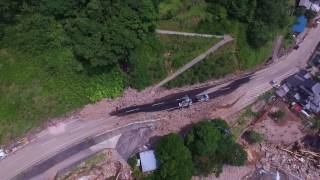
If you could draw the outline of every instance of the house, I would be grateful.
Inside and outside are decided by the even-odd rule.
[[[154,151],[152,150],[148,150],[150,151],[146,151],[139,153],[141,166],[142,172],[144,172],[144,173],[156,170],[158,166],[157,163],[157,162]]]
[[[306,7],[306,9],[308,9],[312,10],[316,12],[320,12],[320,0],[300,0],[299,5],[300,6]]]
[[[316,67],[320,70],[320,42],[317,46],[317,47],[312,56],[310,60],[311,64]]]
[[[304,16],[300,16],[297,18],[297,22],[293,25],[292,30],[294,33],[302,33],[305,29],[307,25],[307,18]]]
[[[286,79],[282,85],[276,92],[277,95],[281,97],[287,97],[288,100],[299,104],[303,107],[304,110],[307,110],[312,112],[316,114],[320,114],[320,83],[313,80],[311,76],[308,72],[304,70],[300,70],[299,72],[293,75]]]

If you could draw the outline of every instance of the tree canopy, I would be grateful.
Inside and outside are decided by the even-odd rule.
[[[161,138],[156,145],[156,157],[160,164],[160,170],[155,173],[152,179],[161,180],[165,179],[176,180],[190,180],[192,176],[193,168],[191,154],[190,152],[184,144],[183,139],[176,134],[170,134]]]
[[[211,173],[216,173],[217,176],[222,170],[223,164],[237,165],[238,166],[243,165],[247,157],[245,152],[240,145],[234,142],[233,138],[230,134],[228,125],[224,121],[220,119],[215,120],[202,122],[195,125],[187,135],[185,141],[186,146],[190,149],[195,169],[195,175],[207,175]]]
[[[255,48],[259,48],[261,47],[272,38],[271,32],[284,27],[289,24],[289,17],[288,10],[289,6],[288,4],[288,0],[232,0],[224,1],[226,0],[208,0],[206,1],[212,4],[209,10],[216,18],[218,12],[216,7],[222,6],[226,9],[228,14],[231,19],[244,23],[248,26],[247,35],[248,41],[251,46]]]
[[[18,0],[10,1],[6,0],[0,2],[0,22],[4,23],[13,21],[16,13],[23,13],[23,17],[27,18],[33,14],[40,14],[48,18],[54,17],[64,29],[66,36],[68,36],[68,44],[72,47],[75,57],[87,67],[92,68],[101,67],[109,69],[118,65],[122,67],[127,66],[129,60],[135,49],[150,33],[154,31],[157,14],[153,0],[116,0],[112,1],[96,0],[55,0],[57,1],[45,0],[36,1],[30,0]],[[42,37],[34,37],[39,39]]]

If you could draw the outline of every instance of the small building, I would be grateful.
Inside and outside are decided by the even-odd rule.
[[[300,6],[302,6],[306,8],[307,9],[308,9],[312,10],[316,12],[320,12],[320,0],[300,0],[299,5]]]
[[[307,18],[304,16],[300,16],[297,18],[297,22],[293,25],[292,30],[294,33],[302,33],[305,29],[307,25]]]
[[[157,162],[154,151],[152,150],[148,150],[150,151],[146,151],[139,153],[141,166],[142,172],[150,172],[156,170],[158,167]]]

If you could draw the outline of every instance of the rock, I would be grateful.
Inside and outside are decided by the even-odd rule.
[[[266,171],[270,171],[271,166],[270,165],[268,162],[267,164],[263,165],[263,169]]]

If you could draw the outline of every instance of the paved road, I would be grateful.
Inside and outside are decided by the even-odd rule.
[[[157,28],[156,33],[160,34],[171,35],[189,36],[205,37],[206,38],[222,38],[225,36],[221,35],[217,35],[205,34],[193,33],[183,32],[171,31],[158,29]]]
[[[66,123],[62,131],[56,134],[46,130],[37,135],[36,140],[32,142],[24,148],[9,156],[0,162],[0,179],[3,180],[11,179],[38,163],[42,162],[54,156],[67,149],[73,145],[82,142],[89,137],[95,136],[118,126],[119,120],[117,117],[106,117],[107,118],[88,121],[80,121],[76,119]],[[251,77],[250,81],[242,85],[236,90],[225,96],[224,99],[235,99],[234,94],[238,91],[246,94],[242,96],[242,97],[228,112],[220,111],[215,112],[217,116],[223,117],[227,114],[235,113],[249,104],[259,95],[271,88],[268,82],[274,79],[280,80],[295,72],[298,67],[304,66],[311,53],[318,43],[320,39],[320,26],[316,29],[312,29],[309,34],[300,45],[300,48],[287,56],[282,58],[278,63],[274,64],[267,68],[256,73]],[[231,82],[205,90],[209,93],[215,92],[222,87],[229,85]]]
[[[183,97],[187,96],[191,98],[194,105],[196,103],[201,103],[196,99],[196,95],[198,95],[205,91],[206,91],[216,86],[209,86],[199,89],[197,89],[179,93],[174,96],[171,96],[169,99],[159,100],[149,104],[128,107],[111,113],[111,115],[122,116],[123,116],[135,113],[144,112],[153,112],[166,110],[170,111],[175,110],[180,108],[179,103],[183,101]],[[220,96],[224,96],[229,94],[236,90],[242,85],[249,82],[250,80],[253,76],[253,74],[248,74],[230,83],[219,88],[212,92],[208,93],[210,99],[213,99]]]
[[[156,89],[162,86],[168,82],[175,78],[190,68],[196,64],[200,62],[213,53],[221,47],[226,44],[234,40],[233,39],[231,36],[227,35],[223,37],[223,39],[205,52],[201,54],[197,57],[192,60],[188,63],[184,65],[184,66],[180,68],[174,73],[168,77],[166,78],[156,85],[155,85],[154,89]]]

